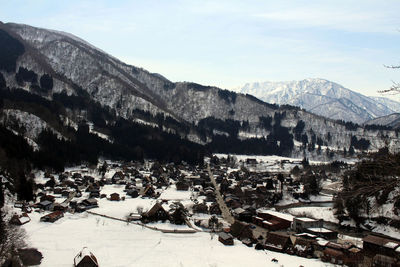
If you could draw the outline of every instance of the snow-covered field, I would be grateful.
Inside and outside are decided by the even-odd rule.
[[[287,210],[287,212],[295,216],[304,217],[308,217],[316,219],[322,219],[329,222],[338,223],[338,219],[334,216],[334,209],[331,207],[299,207],[297,208],[291,208]]]
[[[259,251],[247,247],[235,239],[235,246],[225,246],[217,240],[217,236],[213,236],[208,233],[182,234],[166,234],[139,226],[112,220],[85,213],[81,214],[66,214],[65,217],[54,223],[48,223],[38,222],[42,214],[35,213],[31,214],[32,221],[24,226],[29,237],[29,245],[37,248],[42,252],[44,257],[40,266],[46,267],[63,266],[72,266],[74,257],[83,247],[87,247],[97,258],[100,266],[224,266],[329,266],[325,263],[312,259],[307,259],[269,251]],[[270,262],[274,258],[278,259],[278,263]]]

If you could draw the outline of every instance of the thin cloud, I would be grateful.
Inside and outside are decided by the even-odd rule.
[[[393,16],[387,14],[377,13],[372,10],[366,11],[362,11],[347,9],[317,8],[293,8],[295,9],[273,11],[254,14],[255,18],[263,19],[280,24],[281,27],[289,27],[293,28],[306,27],[313,27],[326,28],[346,31],[351,32],[361,32],[392,33],[396,32],[396,26],[400,23],[400,19],[397,19],[397,23],[394,21]]]

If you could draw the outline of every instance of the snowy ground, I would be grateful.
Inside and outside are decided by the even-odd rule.
[[[279,172],[289,172],[296,166],[301,165],[302,158],[293,158],[271,155],[272,156],[249,155],[238,155],[233,154],[229,155],[237,159],[238,162],[242,162],[246,163],[246,159],[256,159],[258,164],[256,165],[247,164],[246,166],[250,171],[254,171],[256,172],[260,171]],[[309,163],[313,165],[323,164],[327,164],[328,162],[310,160]],[[228,154],[217,153],[213,155],[219,158],[227,158]]]
[[[265,252],[246,247],[236,240],[234,247],[225,246],[217,240],[217,236],[213,236],[207,233],[183,234],[167,234],[147,229],[143,227],[86,214],[66,214],[64,218],[52,224],[39,222],[41,214],[33,213],[31,217],[32,221],[24,226],[28,234],[30,245],[39,249],[43,254],[44,258],[40,266],[68,266],[72,266],[73,259],[83,247],[87,247],[98,259],[100,266],[235,266],[329,266],[328,264],[312,259],[307,259],[269,251]],[[272,258],[278,259],[278,263],[271,263]]]
[[[334,216],[334,209],[331,207],[299,207],[297,208],[291,208],[287,210],[287,212],[295,216],[302,217],[308,217],[316,219],[322,219],[329,222],[338,223],[338,219]]]

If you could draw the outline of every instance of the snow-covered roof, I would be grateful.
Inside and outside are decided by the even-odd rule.
[[[74,260],[75,266],[79,264],[85,257],[88,257],[98,266],[97,260],[95,256],[89,251],[87,247],[84,247],[77,255]]]
[[[296,217],[295,219],[299,221],[308,222],[313,222],[317,221],[317,220],[305,217]]]
[[[318,245],[322,246],[326,246],[329,242],[330,241],[324,240],[320,240],[322,239],[318,240],[317,241]]]
[[[389,248],[394,249],[399,246],[399,244],[394,242],[388,242],[383,246]]]
[[[333,231],[325,228],[321,228],[317,227],[319,228],[306,228],[309,230],[313,232],[326,233],[332,232]]]
[[[22,224],[26,223],[30,221],[30,218],[27,216],[21,216],[19,219],[19,220],[21,223]]]
[[[298,233],[300,234],[295,234],[295,236],[302,237],[303,236],[307,236],[312,238],[316,238],[317,236],[312,234],[306,233]]]
[[[294,218],[295,217],[289,214],[279,212],[270,210],[258,210],[259,213],[267,214],[284,219],[289,221],[293,221]]]

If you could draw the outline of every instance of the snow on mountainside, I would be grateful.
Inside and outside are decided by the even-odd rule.
[[[172,118],[172,123],[164,128],[171,132],[175,132],[182,138],[204,144],[212,142],[215,137],[211,134],[217,132],[223,135],[229,131],[232,138],[270,140],[269,144],[280,146],[281,142],[294,137],[294,128],[301,122],[305,124],[300,134],[314,144],[319,139],[326,145],[337,150],[351,147],[352,137],[365,138],[370,142],[370,149],[377,149],[385,145],[384,140],[376,137],[382,134],[392,137],[391,147],[398,148],[399,138],[395,133],[389,131],[381,133],[376,130],[367,130],[362,128],[350,129],[349,126],[293,107],[281,107],[263,102],[250,94],[272,103],[288,103],[303,107],[308,110],[335,119],[363,121],[393,112],[385,106],[378,104],[373,100],[344,88],[337,84],[319,79],[310,79],[298,82],[268,83],[247,85],[238,93],[188,82],[172,82],[162,76],[131,65],[126,64],[96,48],[79,38],[69,34],[25,25],[9,23],[0,24],[0,28],[18,39],[25,46],[25,52],[16,60],[16,71],[21,67],[34,71],[39,77],[46,73],[52,76],[54,87],[44,94],[35,92],[29,82],[21,86],[16,79],[16,73],[2,72],[8,88],[19,88],[37,94],[51,101],[56,94],[64,93],[70,96],[84,96],[105,108],[117,118],[123,118],[132,122],[141,120],[147,125],[151,125],[158,121],[143,121],[143,117],[164,118]],[[87,110],[74,110],[67,108],[64,114],[72,124],[91,119],[87,117]],[[288,138],[280,141],[282,130],[288,131]],[[202,124],[213,129],[208,132],[201,128],[195,128]],[[104,124],[109,126],[114,124],[106,118]],[[265,99],[264,91],[268,92],[269,99]],[[274,126],[277,122],[285,129]],[[205,118],[210,121],[204,123]]]
[[[400,113],[396,113],[376,118],[372,120],[366,122],[367,125],[380,125],[392,127],[394,129],[400,129]]]
[[[392,99],[390,99],[387,97],[377,97],[371,96],[369,97],[380,103],[383,105],[384,105],[393,110],[394,112],[399,113],[400,113],[400,102]],[[392,95],[391,98],[394,98]],[[400,100],[399,98],[396,99]]]
[[[322,79],[306,79],[301,81],[279,82],[263,82],[247,83],[242,87],[235,90],[242,93],[251,94],[269,103],[283,104],[287,104],[301,107],[311,112],[333,119],[362,123],[370,119],[394,113],[396,109],[400,109],[400,103],[383,98],[377,99],[369,97],[363,95],[352,91],[338,84]]]

